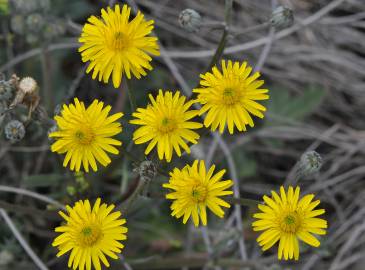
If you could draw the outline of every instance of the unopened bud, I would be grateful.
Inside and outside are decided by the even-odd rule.
[[[272,13],[270,21],[271,25],[277,29],[282,29],[290,27],[293,23],[294,21],[294,17],[293,12],[290,8],[283,6],[278,6]]]
[[[71,196],[74,196],[76,193],[76,188],[74,186],[70,186],[70,185],[66,187],[66,189],[67,193]]]
[[[41,30],[45,23],[44,19],[42,15],[37,13],[35,13],[29,15],[26,20],[26,24],[29,30],[35,33],[39,32]]]
[[[51,5],[50,0],[38,0],[38,4],[40,8],[41,9],[45,11],[49,10]]]
[[[192,9],[184,9],[179,15],[179,22],[182,27],[189,32],[198,32],[200,29],[202,23],[202,19],[199,13]]]
[[[17,34],[21,35],[25,33],[25,20],[23,16],[21,15],[13,15],[11,18],[10,25],[13,32]]]
[[[300,159],[299,168],[299,173],[303,176],[309,176],[319,171],[322,165],[322,159],[320,155],[315,151],[308,151],[303,154]]]
[[[25,135],[25,128],[22,122],[21,122],[17,120],[12,120],[6,124],[5,129],[5,137],[13,143],[17,142],[23,139]]]
[[[38,86],[36,81],[31,77],[26,77],[22,79],[21,80],[19,83],[18,89],[24,93],[25,94],[32,94],[36,92],[34,91],[37,91]]]
[[[28,14],[35,11],[38,7],[37,0],[11,0],[11,3],[17,13],[18,12],[24,14]]]
[[[64,25],[63,25],[61,21],[53,23],[48,23],[45,28],[43,32],[44,38],[48,40],[51,40],[60,36],[64,34],[66,30]]]

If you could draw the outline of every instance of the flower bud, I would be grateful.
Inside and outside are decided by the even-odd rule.
[[[31,77],[25,77],[21,79],[17,88],[25,94],[31,95],[33,94],[37,91],[38,87],[37,82]]]
[[[189,32],[198,32],[200,29],[202,23],[202,19],[199,13],[192,9],[184,9],[179,15],[179,22],[182,27]]]
[[[293,24],[294,20],[293,12],[290,8],[283,6],[278,6],[272,13],[270,21],[271,25],[277,29],[283,29],[289,27]]]
[[[17,13],[28,14],[37,10],[38,6],[37,0],[11,0],[11,3],[13,7]]]
[[[25,135],[25,128],[22,122],[21,122],[17,120],[12,120],[6,124],[5,129],[5,137],[13,143],[17,142],[23,139]]]
[[[47,23],[43,33],[45,39],[50,40],[51,40],[64,34],[66,30],[64,25],[60,22],[56,22],[56,23]]]
[[[66,192],[67,190],[68,195],[73,196],[77,193],[76,188],[73,186],[70,185],[66,187]]]
[[[25,33],[25,21],[23,16],[21,15],[14,15],[11,17],[10,26],[13,32],[19,35],[21,35]]]
[[[26,36],[26,41],[29,45],[33,45],[37,44],[37,43],[39,40],[38,36],[35,34],[28,32]]]
[[[43,27],[45,23],[45,22],[42,15],[38,13],[33,13],[35,14],[31,14],[27,17],[26,22],[27,28],[31,31],[35,33],[39,32]]]
[[[303,176],[309,176],[319,171],[322,165],[322,159],[320,155],[315,151],[308,151],[303,154],[300,159],[299,166],[299,173]]]
[[[49,10],[51,5],[50,0],[38,0],[38,4],[40,8],[41,9],[45,11]]]

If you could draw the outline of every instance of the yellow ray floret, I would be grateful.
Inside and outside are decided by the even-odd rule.
[[[207,171],[204,161],[195,160],[192,166],[186,165],[182,170],[175,168],[170,174],[170,178],[169,183],[163,184],[163,187],[172,190],[173,192],[166,195],[166,198],[173,200],[171,207],[172,212],[171,215],[177,218],[183,217],[183,223],[185,224],[191,215],[195,226],[199,226],[199,216],[203,226],[207,225],[207,207],[216,215],[222,219],[224,216],[224,212],[221,207],[229,208],[230,204],[218,197],[234,194],[232,190],[228,190],[233,184],[233,180],[221,180],[226,170],[222,170],[215,174],[214,175],[215,165],[211,166]]]
[[[264,80],[257,80],[260,75],[257,71],[251,75],[252,68],[248,66],[246,62],[241,63],[223,60],[221,65],[222,72],[216,66],[212,68],[212,72],[208,72],[204,74],[200,75],[201,79],[200,84],[201,88],[197,88],[192,91],[198,94],[197,101],[201,103],[202,107],[200,111],[200,115],[207,113],[204,121],[204,125],[214,131],[218,128],[220,133],[223,133],[226,126],[228,126],[229,133],[232,134],[235,126],[240,131],[246,131],[246,124],[253,128],[254,124],[251,114],[263,119],[266,108],[256,101],[265,100],[269,98],[267,89],[259,88],[264,84]]]
[[[56,152],[60,154],[66,153],[63,164],[64,168],[70,164],[70,170],[79,171],[82,164],[85,171],[89,172],[89,164],[94,171],[97,171],[97,161],[104,166],[107,166],[111,161],[106,152],[114,154],[120,153],[115,146],[120,146],[122,143],[112,137],[120,133],[122,130],[121,124],[115,121],[123,116],[123,113],[118,113],[108,116],[111,109],[109,105],[103,108],[104,103],[96,100],[86,109],[84,103],[75,98],[74,104],[64,105],[60,115],[55,116],[58,130],[49,134],[49,137],[56,139],[51,148],[52,152]]]
[[[136,119],[130,121],[131,124],[142,126],[136,130],[133,135],[133,141],[137,144],[149,143],[145,151],[146,156],[156,145],[159,159],[165,159],[170,163],[174,150],[179,157],[182,155],[180,147],[188,153],[190,153],[190,148],[186,142],[196,144],[200,136],[192,130],[202,128],[201,123],[191,121],[191,119],[198,115],[198,110],[188,110],[195,102],[194,100],[186,102],[186,97],[181,95],[179,91],[174,92],[159,90],[159,95],[155,98],[151,95],[149,95],[151,103],[145,108],[139,108],[133,115]]]
[[[280,261],[283,257],[285,260],[292,259],[299,260],[299,240],[317,248],[320,244],[319,240],[312,234],[322,235],[326,235],[327,221],[317,217],[325,213],[325,209],[319,209],[313,210],[320,204],[319,200],[311,201],[315,198],[313,194],[306,195],[299,200],[300,192],[299,186],[294,189],[291,185],[286,193],[284,187],[280,187],[280,195],[273,191],[271,198],[266,195],[263,197],[265,204],[257,205],[262,212],[254,214],[254,218],[259,219],[252,224],[254,231],[264,231],[257,240],[263,251],[267,250],[279,241],[278,258]]]
[[[111,75],[114,87],[119,88],[124,73],[129,80],[132,74],[138,79],[146,75],[146,70],[152,70],[150,63],[152,59],[150,55],[159,55],[159,48],[157,38],[149,36],[154,28],[154,21],[150,20],[146,21],[143,14],[138,11],[137,15],[130,21],[131,8],[124,4],[122,8],[116,4],[114,10],[109,7],[101,10],[101,18],[92,15],[84,26],[79,41],[82,45],[79,49],[83,62],[90,62],[86,72],[90,73],[93,69],[92,78],[107,83]]]
[[[71,251],[68,262],[68,267],[81,270],[91,270],[93,265],[95,270],[101,270],[101,261],[106,267],[110,266],[106,256],[110,257],[114,259],[118,259],[116,253],[120,253],[124,246],[120,242],[126,239],[127,228],[121,225],[126,223],[126,219],[120,219],[121,215],[119,211],[112,212],[114,205],[101,204],[101,200],[99,197],[92,208],[91,207],[89,200],[79,201],[72,207],[66,205],[67,214],[61,211],[59,213],[65,220],[65,224],[55,229],[56,232],[61,233],[52,243],[53,246],[58,248],[57,258]]]

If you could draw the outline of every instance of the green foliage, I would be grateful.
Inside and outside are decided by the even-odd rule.
[[[30,175],[24,178],[24,186],[29,188],[32,187],[32,188],[37,187],[44,187],[57,186],[63,179],[64,181],[64,175],[56,174],[39,174],[35,175]]]
[[[0,16],[3,15],[7,15],[9,12],[9,7],[8,0],[0,0]]]
[[[241,147],[236,149],[233,153],[234,158],[237,168],[238,177],[240,178],[249,177],[255,176],[257,171],[257,164],[254,158],[248,156],[246,151]]]
[[[276,125],[281,123],[280,119],[295,120],[303,120],[307,116],[314,112],[318,107],[321,103],[325,95],[325,91],[320,88],[313,87],[308,89],[301,94],[297,96],[293,97],[287,89],[271,89],[270,94],[270,102],[268,102],[268,116],[270,117],[270,121],[266,121],[266,125]]]

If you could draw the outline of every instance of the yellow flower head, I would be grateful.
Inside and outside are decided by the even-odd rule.
[[[83,62],[91,61],[87,69],[87,73],[93,70],[92,78],[95,79],[98,75],[98,80],[107,83],[112,72],[113,87],[118,88],[121,83],[123,72],[129,80],[131,77],[131,72],[138,79],[146,75],[146,70],[152,70],[150,63],[152,59],[149,54],[154,55],[159,55],[159,49],[156,37],[149,36],[153,29],[154,20],[145,21],[143,13],[138,12],[136,16],[130,21],[131,8],[124,4],[121,10],[118,4],[113,11],[109,6],[107,10],[101,9],[101,18],[92,15],[84,26],[79,41],[83,44],[79,49]]]
[[[118,113],[108,116],[111,109],[109,105],[103,108],[104,103],[96,100],[86,109],[84,103],[75,98],[74,104],[64,105],[60,116],[58,115],[54,118],[57,124],[58,130],[49,134],[49,137],[55,138],[56,141],[52,144],[51,148],[52,152],[56,152],[60,154],[66,153],[63,165],[65,167],[70,163],[70,170],[80,171],[81,163],[87,173],[89,170],[89,164],[94,171],[97,171],[97,167],[96,160],[106,167],[111,161],[106,152],[117,154],[120,152],[112,145],[119,146],[122,144],[120,141],[110,138],[122,131],[121,124],[115,121],[122,117],[123,113]]]
[[[199,215],[201,221],[204,226],[207,225],[207,219],[206,206],[216,215],[223,219],[224,213],[221,206],[229,208],[230,204],[218,197],[233,194],[232,190],[225,190],[232,186],[233,184],[232,180],[221,180],[226,171],[224,169],[213,175],[216,166],[211,166],[207,172],[204,161],[195,160],[192,166],[186,165],[182,170],[175,168],[170,174],[169,183],[163,184],[163,187],[173,190],[173,192],[166,195],[167,200],[168,199],[174,200],[171,206],[172,211],[171,215],[180,218],[183,216],[183,223],[185,224],[191,215],[195,226],[199,226]]]
[[[299,200],[300,187],[296,187],[295,192],[291,185],[286,193],[284,187],[280,187],[280,196],[274,191],[272,191],[272,197],[265,196],[263,197],[265,204],[259,204],[258,207],[263,212],[254,214],[255,218],[260,219],[252,224],[254,231],[265,231],[258,237],[257,241],[264,251],[272,247],[275,243],[279,241],[278,258],[280,260],[284,257],[285,260],[292,259],[299,260],[299,239],[310,245],[316,247],[320,245],[320,241],[311,234],[326,235],[327,222],[323,219],[316,217],[326,212],[324,209],[313,209],[320,204],[319,200],[313,201],[314,195],[312,194],[306,195]]]
[[[198,110],[188,110],[196,101],[190,101],[186,102],[186,96],[181,96],[179,90],[174,93],[168,91],[164,92],[159,89],[159,93],[155,100],[151,94],[149,97],[152,104],[150,104],[145,108],[138,108],[136,112],[132,114],[136,119],[129,121],[133,124],[143,126],[134,131],[133,138],[136,144],[141,144],[151,141],[145,151],[146,156],[157,144],[157,151],[160,160],[165,159],[170,163],[174,150],[178,156],[181,156],[180,146],[188,153],[190,153],[190,149],[186,142],[187,141],[191,143],[196,144],[200,136],[191,129],[198,129],[202,127],[202,124],[196,122],[188,121],[198,115]]]
[[[55,231],[61,233],[54,241],[52,245],[59,248],[57,258],[70,251],[71,252],[68,262],[68,267],[81,270],[91,270],[92,264],[96,270],[101,270],[101,261],[106,267],[110,266],[105,254],[114,259],[118,259],[116,253],[120,253],[124,246],[120,241],[126,239],[127,228],[121,225],[126,223],[126,219],[120,219],[121,213],[118,211],[111,213],[115,206],[102,203],[99,197],[91,209],[89,200],[79,201],[72,207],[66,205],[68,216],[60,210],[59,214],[65,219],[65,225],[56,228]]]
[[[222,64],[222,73],[216,66],[212,68],[212,72],[208,72],[200,75],[201,79],[200,84],[202,88],[193,89],[193,92],[198,93],[198,97],[197,101],[203,105],[200,111],[200,115],[208,111],[203,124],[207,127],[211,126],[211,130],[214,131],[219,127],[219,132],[222,134],[227,124],[230,135],[234,132],[234,126],[240,131],[246,131],[246,125],[253,127],[254,123],[250,114],[263,118],[264,116],[262,112],[267,109],[256,101],[258,100],[264,100],[269,98],[267,89],[259,89],[265,81],[256,79],[261,75],[257,72],[250,76],[252,68],[248,66],[246,62],[243,63],[228,61],[228,65],[223,59]]]

